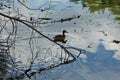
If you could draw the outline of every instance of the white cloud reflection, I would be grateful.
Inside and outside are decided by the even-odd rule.
[[[105,45],[105,50],[114,50],[115,52],[114,56],[112,57],[118,60],[120,60],[120,44],[116,44],[111,41],[116,40],[120,40],[120,35],[119,37],[120,32],[120,28],[115,28],[116,26],[120,26],[114,20],[114,15],[109,16],[109,14],[111,14],[109,10],[106,9],[104,13],[102,14],[98,14],[97,12],[93,13],[90,13],[88,9],[89,8],[82,9],[81,5],[76,5],[70,3],[64,3],[66,4],[64,7],[62,5],[58,5],[59,7],[59,9],[57,9],[51,10],[52,14],[46,16],[57,20],[63,18],[67,18],[71,17],[75,15],[81,15],[81,18],[77,19],[75,19],[69,22],[57,23],[58,22],[49,25],[51,26],[43,27],[41,27],[41,29],[46,35],[49,34],[48,36],[53,36],[59,33],[61,33],[62,30],[65,29],[70,33],[66,34],[67,36],[68,41],[66,45],[74,46],[75,47],[84,49],[89,52],[93,53],[97,52],[98,47],[99,43],[103,43],[104,47]],[[76,62],[74,63],[69,65],[65,67],[63,68],[65,69],[61,69],[62,75],[60,74],[62,76],[59,76],[60,80],[67,80],[67,79],[71,80],[75,79],[76,80],[81,80],[78,78],[83,78],[83,80],[97,80],[99,77],[99,80],[112,80],[114,79],[119,80],[119,74],[115,75],[115,74],[116,73],[111,70],[105,69],[105,71],[95,72],[90,71],[89,66],[86,66],[81,63]],[[32,11],[28,10],[24,7],[21,7],[20,5],[20,13],[22,13],[26,15],[26,16],[30,16],[27,14],[33,13],[35,17],[43,17],[46,15],[46,11],[44,14],[43,11],[40,15],[38,12],[40,11]],[[19,45],[17,48],[19,53],[22,55],[21,61],[23,61],[23,63],[27,63],[28,59],[25,59],[30,57],[30,54],[23,54],[27,49],[23,47],[20,48]],[[33,5],[36,7],[40,6],[41,5],[47,1],[51,1],[49,0],[30,0],[31,5]],[[50,41],[46,42],[48,40],[43,40],[41,45],[40,46],[42,45],[42,47],[45,45],[49,46],[49,42]],[[75,65],[81,67],[78,69],[71,69],[70,70],[71,66],[74,67]],[[85,55],[81,55],[80,58],[84,58],[85,59],[89,57]],[[104,69],[105,67],[99,63],[95,65],[102,66],[104,71]],[[73,7],[69,8],[66,8],[66,5],[69,6],[71,6]],[[64,1],[62,0],[51,0],[54,1]],[[22,43],[19,44],[21,45],[25,45],[24,42]],[[26,33],[27,31],[28,30],[24,28],[23,33],[25,29]],[[88,61],[84,59],[83,63]],[[46,75],[44,76],[48,76],[48,80],[50,75]],[[60,70],[59,68],[58,72],[59,74],[59,70]],[[59,75],[57,74],[56,74],[57,76]],[[29,47],[28,45],[27,48]],[[23,48],[25,49],[20,49]],[[64,75],[62,74],[65,73]],[[52,74],[51,76],[53,77]],[[103,32],[104,30],[104,34]],[[17,56],[19,56],[18,54]],[[68,68],[69,66],[70,68]],[[43,78],[42,80],[44,80]],[[77,24],[74,24],[75,23]],[[105,35],[106,34],[108,35]],[[62,71],[63,70],[65,71]]]

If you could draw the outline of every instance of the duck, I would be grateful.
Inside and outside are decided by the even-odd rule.
[[[66,43],[68,41],[64,39],[66,38],[66,37],[65,33],[69,33],[65,30],[64,31],[63,29],[62,34],[63,35],[59,34],[55,36],[53,41],[55,42],[59,42]]]

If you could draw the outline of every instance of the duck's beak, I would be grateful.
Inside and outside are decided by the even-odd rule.
[[[68,33],[67,30],[66,33]]]

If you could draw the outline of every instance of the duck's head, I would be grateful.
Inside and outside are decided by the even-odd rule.
[[[63,33],[69,33],[65,30],[63,30]]]

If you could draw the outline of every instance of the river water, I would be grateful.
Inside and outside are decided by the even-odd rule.
[[[45,33],[46,35],[49,34],[48,36],[61,33],[61,31],[65,29],[69,32],[67,35],[68,42],[64,45],[67,45],[86,50],[86,54],[82,54],[78,60],[70,64],[59,67],[49,71],[44,72],[40,75],[44,77],[38,77],[38,75],[37,74],[37,79],[48,80],[118,80],[120,79],[119,75],[120,71],[119,65],[120,67],[120,61],[119,63],[120,57],[120,52],[119,47],[120,49],[120,43],[116,43],[116,41],[120,41],[120,35],[119,37],[120,31],[120,1],[118,0],[113,1],[109,0],[103,1],[105,0],[57,0],[53,0],[51,5],[55,5],[55,7],[51,10],[49,12],[47,16],[47,17],[52,18],[55,20],[63,19],[80,16],[81,17],[75,19],[62,22],[59,22],[51,23],[46,27],[42,27],[42,29]]]
[[[40,24],[40,31],[52,39],[56,34],[61,34],[62,30],[67,30],[68,32],[66,35],[67,43],[63,45],[73,47],[78,49],[82,49],[86,50],[86,54],[81,54],[79,58],[74,62],[69,64],[60,66],[51,70],[44,71],[32,77],[32,80],[119,80],[120,78],[119,76],[120,72],[120,35],[119,37],[120,31],[120,0],[113,0],[115,1],[107,0],[55,0],[44,0],[38,1],[40,0],[36,0],[33,2],[32,0],[28,3],[33,6],[33,8],[39,7],[44,9],[44,8],[52,6],[49,10],[32,12],[32,13],[35,18],[41,18],[43,17],[51,19],[45,22],[47,23],[43,24]],[[15,59],[20,69],[26,69],[30,63],[32,55],[30,50],[28,50],[30,47],[30,43],[33,43],[27,40],[26,36],[27,37],[31,35],[32,34],[28,34],[32,31],[30,29],[26,28],[25,29],[23,25],[20,26],[23,26],[18,28],[18,42],[16,42],[16,51],[12,50],[12,54],[11,54]],[[39,56],[46,55],[45,57],[49,57],[50,55],[55,56],[57,55],[55,54],[58,49],[54,45],[52,52],[52,54],[48,54],[51,52],[46,53],[46,49],[50,48],[51,42],[45,39],[41,39],[37,40],[38,39],[34,40],[38,45],[31,48],[41,47],[43,47],[38,50],[34,50],[40,52],[41,50],[42,54],[37,55]],[[42,63],[43,58],[37,58],[37,62],[36,60],[34,66],[40,66],[42,65],[38,63]],[[48,59],[44,61],[47,61],[54,59],[53,58],[47,58]],[[29,80],[28,77],[25,77],[24,80]],[[33,67],[33,71],[38,69]],[[35,34],[36,37],[39,34]],[[22,10],[21,8],[21,12],[23,12]],[[55,60],[59,60],[54,58]]]

